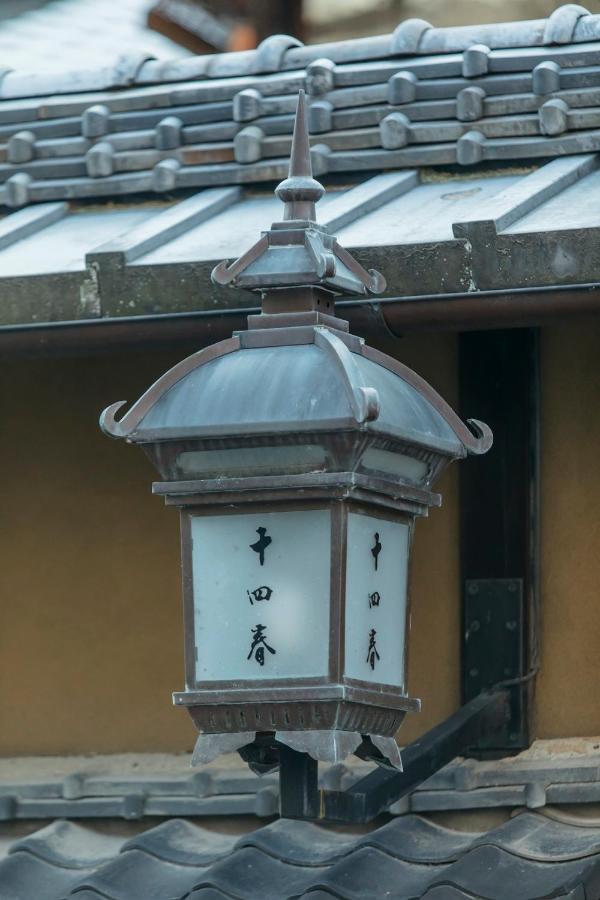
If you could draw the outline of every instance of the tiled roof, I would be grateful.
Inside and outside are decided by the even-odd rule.
[[[152,51],[138,44],[117,60],[107,52],[105,63],[61,71],[0,70],[0,204],[17,208],[37,201],[163,193],[196,187],[278,180],[285,178],[296,95],[302,86],[308,91],[315,175],[430,166],[469,166],[482,162],[551,157],[600,150],[599,36],[600,18],[571,3],[556,10],[547,20],[437,29],[420,19],[405,19],[392,34],[327,44],[303,46],[294,38],[275,34],[254,50],[170,60],[155,60]]]
[[[266,818],[276,815],[279,805],[278,776],[270,775],[259,778],[241,766],[238,757],[221,757],[218,762],[196,770],[190,769],[190,756],[161,756],[158,764],[154,754],[143,755],[2,760],[0,768],[0,824],[56,818],[126,820],[132,822],[154,817],[175,816],[205,816],[228,818],[246,816]],[[536,742],[532,750],[511,758],[493,761],[455,760],[424,782],[413,792],[390,807],[390,813],[397,815],[472,810],[508,809],[521,806],[535,809],[564,804],[600,803],[599,756],[591,741],[587,747],[579,745],[574,754],[563,754],[552,751],[553,742]],[[344,790],[366,774],[370,767],[361,764],[339,765],[321,767],[320,782],[322,787],[332,790]]]
[[[182,819],[171,819],[128,840],[107,836],[67,821],[58,821],[12,844],[0,867],[0,894],[4,900],[196,900],[323,900],[330,898],[341,900],[413,900],[420,897],[429,900],[529,900],[560,897],[575,900],[594,900],[600,896],[600,828],[565,824],[525,811],[486,833],[461,832],[444,828],[416,815],[399,818],[361,836],[340,834],[306,822],[279,820],[241,837],[220,834]]]

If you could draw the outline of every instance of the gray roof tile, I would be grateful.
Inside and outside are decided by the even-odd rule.
[[[236,838],[231,836],[220,834],[200,827],[182,819],[172,819],[129,840],[123,846],[122,851],[139,850],[160,860],[186,866],[201,866],[209,864],[232,851]]]
[[[235,848],[253,847],[284,862],[300,866],[320,866],[329,864],[351,852],[356,844],[356,838],[324,829],[309,822],[295,821],[284,819],[278,819],[272,823],[239,839]]]
[[[530,861],[492,846],[480,846],[470,851],[441,874],[432,880],[432,885],[448,885],[463,891],[469,896],[494,900],[531,900],[535,898],[546,898],[563,897],[580,884],[588,884],[594,892],[589,892],[590,899],[597,896],[599,861],[539,863]]]
[[[548,20],[459,28],[434,28],[418,20],[405,20],[393,34],[304,48],[294,38],[272,35],[257,50],[159,62],[141,47],[139,32],[148,0],[124,0],[124,10],[136,23],[127,54],[115,60],[104,47],[102,66],[59,72],[34,72],[8,71],[0,81],[0,203],[12,208],[52,199],[103,197],[165,192],[203,186],[253,183],[284,178],[297,90],[308,88],[315,175],[443,165],[471,166],[481,162],[553,157],[600,150],[600,96],[597,89],[600,18],[570,4],[555,11]],[[74,0],[51,3],[45,16],[22,17],[18,26],[0,25],[0,57],[5,35],[15,31],[27,43],[28,29],[57,56],[52,28],[77,5]],[[85,22],[93,16],[96,32],[102,33],[104,17],[112,23],[121,18],[102,12],[101,0],[87,0]]]
[[[69,68],[105,64],[107,60],[116,60],[119,54],[138,51],[159,57],[188,56],[187,51],[165,37],[148,29],[145,22],[147,12],[154,0],[119,0],[118,4],[97,0],[51,0],[42,9],[32,10],[1,20],[0,25],[0,57],[4,68],[51,71]]]
[[[407,862],[438,865],[453,862],[474,845],[480,835],[467,832],[460,832],[446,829],[426,819],[415,816],[397,818],[361,839],[360,844],[371,846]]]
[[[24,852],[57,867],[79,869],[95,867],[112,859],[119,852],[123,842],[122,838],[90,832],[90,830],[67,820],[56,820],[40,830],[17,841],[11,848],[11,853]]]
[[[84,873],[78,869],[67,868],[44,861],[25,851],[20,851],[11,854],[0,863],[0,895],[3,900],[49,900],[58,900],[69,893],[77,884]]]
[[[190,895],[190,900],[196,900],[199,891],[208,888],[221,890],[227,896],[242,900],[282,900],[281,891],[285,891],[284,896],[294,897],[299,896],[314,883],[315,877],[328,872],[325,867],[319,868],[288,864],[259,850],[249,847],[244,847],[233,852],[228,858],[213,865],[199,878]]]
[[[394,900],[412,900],[422,895],[437,874],[442,874],[446,868],[442,865],[437,866],[409,863],[371,847],[362,847],[330,868],[325,875],[314,880],[313,885],[317,888],[328,890],[335,896],[348,900],[373,900],[374,896],[394,898]],[[307,891],[307,900],[312,896]]]
[[[570,861],[600,854],[600,832],[599,828],[581,826],[567,829],[560,823],[533,813],[525,812],[496,829],[490,834],[479,837],[474,844],[481,845],[492,843],[498,848],[532,861],[552,863],[562,861]]]
[[[539,900],[562,897],[574,900],[595,900],[600,894],[600,828],[562,824],[526,811],[483,835],[445,829],[412,814],[362,835],[341,834],[307,822],[280,820],[239,838],[215,833],[184,820],[170,820],[125,842],[68,822],[57,822],[13,844],[6,859],[0,865],[0,895],[3,900],[222,900],[380,900],[383,896],[395,900],[474,900]]]
[[[201,877],[202,869],[196,866],[178,864],[157,858],[137,849],[131,849],[119,855],[109,862],[99,867],[88,875],[79,878],[70,888],[77,898],[79,890],[95,891],[98,896],[110,900],[170,900],[178,900],[189,892]]]

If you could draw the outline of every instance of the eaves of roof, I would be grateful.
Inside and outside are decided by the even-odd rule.
[[[529,324],[598,311],[600,274],[597,210],[600,194],[599,156],[591,154],[558,158],[538,168],[470,172],[469,177],[415,170],[382,173],[344,186],[331,185],[318,216],[364,266],[384,272],[389,288],[380,300],[339,301],[338,308],[359,334],[389,334],[415,329],[458,329]],[[0,340],[6,352],[63,352],[72,340],[79,348],[186,336],[202,346],[245,326],[245,314],[258,304],[252,294],[240,290],[217,288],[209,277],[216,262],[239,255],[280,213],[278,202],[269,191],[231,186],[203,190],[178,200],[87,206],[64,201],[32,205],[0,219]]]

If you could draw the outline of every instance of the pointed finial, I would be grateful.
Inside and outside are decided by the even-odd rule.
[[[275,192],[279,199],[285,203],[284,220],[301,220],[316,221],[315,204],[323,195],[325,191],[322,185],[312,177],[312,169],[310,153],[310,146],[305,107],[305,92],[300,89],[299,94],[293,134],[288,178],[279,185]]]
[[[305,93],[303,89],[299,89],[296,114],[295,118],[289,167],[289,176],[307,176],[312,178],[312,170],[310,154],[310,147],[308,131],[306,119],[306,108]]]

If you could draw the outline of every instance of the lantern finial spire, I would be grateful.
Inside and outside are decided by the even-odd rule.
[[[305,91],[301,89],[298,96],[297,107],[293,133],[292,144],[289,167],[289,176],[307,176],[312,178],[312,169],[310,155],[310,148],[308,130],[306,119],[306,114]]]
[[[325,192],[323,186],[313,178],[310,151],[310,146],[306,114],[305,92],[300,90],[298,100],[292,142],[288,178],[281,182],[276,191],[276,196],[285,203],[284,221],[293,220],[301,220],[316,221],[315,205]]]
[[[299,93],[291,147],[288,175],[276,188],[275,193],[284,204],[283,220],[273,223],[253,247],[234,262],[223,261],[212,271],[212,281],[219,285],[229,285],[261,292],[263,316],[251,317],[250,328],[269,327],[274,323],[266,317],[282,313],[295,316],[296,324],[322,324],[347,331],[347,322],[334,316],[334,296],[339,295],[356,295],[379,294],[386,288],[385,278],[375,270],[365,270],[338,242],[326,227],[317,224],[315,205],[325,193],[324,187],[313,177],[304,90]]]

